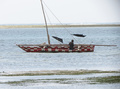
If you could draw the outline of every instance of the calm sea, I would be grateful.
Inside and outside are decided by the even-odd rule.
[[[84,44],[89,44],[108,45],[118,45],[116,46],[96,46],[94,52],[78,53],[29,53],[25,52],[16,46],[16,44],[40,44],[46,42],[47,44],[47,39],[46,32],[44,28],[30,28],[10,29],[0,29],[0,73],[5,72],[10,73],[8,72],[25,71],[30,71],[49,70],[78,70],[82,69],[93,70],[108,70],[106,71],[113,70],[120,70],[120,27],[80,27],[76,28],[69,28],[65,29],[59,28],[50,28],[49,30],[50,36],[58,36],[59,37],[63,38],[64,42],[64,43],[68,44],[71,40],[75,38],[75,43]],[[66,86],[59,87],[60,85],[56,87],[52,86],[51,89],[57,89],[55,88],[62,89],[70,89],[71,85],[66,87]],[[72,37],[71,34],[75,34],[75,33],[79,34],[83,34],[87,36],[83,38],[76,37]],[[51,41],[51,43],[60,43],[51,37],[50,37]],[[71,89],[85,88],[84,86],[80,87],[75,85]],[[114,85],[111,85],[107,86],[100,88],[103,89],[107,87],[107,89],[110,89],[111,86],[116,86]],[[88,89],[88,87],[94,88],[94,85],[87,85],[86,89]],[[23,87],[23,89],[40,89],[38,88],[29,88]],[[2,89],[6,89],[9,87],[5,87]],[[47,88],[45,87],[40,87],[43,89]],[[0,77],[4,80],[6,78]],[[96,89],[100,89],[99,87],[95,88]],[[50,87],[47,87],[48,88],[46,89],[50,89]],[[4,86],[5,85],[0,85],[0,86]],[[13,86],[12,88],[9,89],[13,89]],[[21,87],[17,88],[20,89],[20,88]]]
[[[60,28],[50,28],[49,31],[50,35],[53,36],[57,36],[63,38],[64,42],[65,43],[69,43],[72,39],[76,38],[75,43],[87,44],[91,44],[110,45],[118,45],[116,46],[107,47],[105,46],[96,46],[94,52],[80,53],[27,53],[22,50],[15,45],[17,44],[40,44],[46,42],[47,44],[47,41],[46,32],[44,28],[31,28],[25,29],[27,28],[17,29],[0,29],[0,72],[5,71],[28,71],[33,70],[31,71],[38,70],[56,70],[58,69],[65,70],[87,69],[94,70],[92,69],[101,70],[120,70],[120,27],[87,27],[85,28],[67,28],[67,30]],[[87,36],[83,38],[75,37],[74,38],[69,34],[74,34],[72,33],[78,33],[86,35]],[[51,43],[60,43],[54,39],[51,36]]]

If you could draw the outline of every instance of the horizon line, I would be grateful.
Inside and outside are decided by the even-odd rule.
[[[71,24],[65,24],[61,25],[57,24],[59,25],[49,25],[47,26],[51,28],[52,27],[56,28],[59,27],[120,27],[120,24],[80,24],[74,25],[76,24],[71,25],[73,24],[69,25]],[[39,25],[35,24],[37,25],[32,25],[32,24],[30,25],[26,24],[28,25],[24,24],[23,24],[21,25],[0,25],[0,29],[7,28],[45,28],[45,25],[40,24],[42,25],[37,24]]]

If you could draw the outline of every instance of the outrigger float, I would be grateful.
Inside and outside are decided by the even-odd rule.
[[[44,10],[43,2],[44,1],[40,0],[43,13],[45,24],[47,35],[48,40],[48,44],[42,43],[44,44],[18,44],[16,45],[25,51],[28,52],[47,52],[45,53],[50,52],[54,52],[52,53],[61,52],[94,52],[95,45],[96,46],[117,46],[115,45],[100,45],[86,44],[74,44],[74,49],[72,50],[69,49],[69,45],[67,44],[52,44],[50,43],[50,39],[48,31],[48,27],[46,18]],[[80,37],[85,37],[85,35],[81,34],[72,34],[72,35]],[[60,38],[53,36],[52,37],[59,41],[63,43],[63,40]]]

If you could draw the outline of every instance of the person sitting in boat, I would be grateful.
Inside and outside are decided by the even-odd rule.
[[[69,49],[72,50],[74,49],[74,40],[71,40],[70,44],[69,42]]]

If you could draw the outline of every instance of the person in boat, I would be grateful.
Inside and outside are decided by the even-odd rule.
[[[69,49],[72,50],[74,49],[74,40],[71,40],[70,44],[69,42]]]

